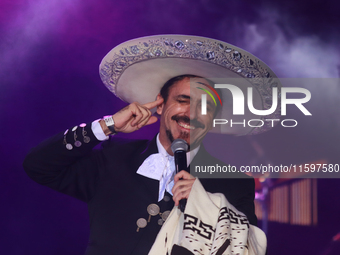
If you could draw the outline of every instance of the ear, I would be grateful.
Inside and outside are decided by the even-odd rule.
[[[163,103],[157,106],[157,110],[156,111],[158,115],[161,115],[163,110],[164,105],[164,101]],[[160,92],[157,96],[157,100],[161,99],[162,97],[160,94]]]

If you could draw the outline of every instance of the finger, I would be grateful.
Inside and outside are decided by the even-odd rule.
[[[131,126],[133,126],[133,127],[137,125],[141,120],[143,118],[143,114],[141,110],[138,106],[139,105],[135,104],[133,105],[133,109],[131,109],[131,111],[134,116],[134,118],[132,122],[131,121]]]
[[[143,127],[144,126],[152,124],[158,121],[158,118],[154,116],[149,117],[151,118],[144,120],[146,121],[140,124],[138,124],[138,127],[139,129]]]
[[[187,171],[183,170],[181,170],[181,171],[177,173],[174,177],[174,181],[176,182],[182,178],[185,179],[193,179],[194,177],[190,175]]]
[[[151,112],[149,111],[150,110],[146,111],[143,113],[144,115],[142,119],[141,119],[137,125],[139,129],[146,125],[147,125],[147,124],[149,121],[151,116]]]
[[[146,119],[150,117],[151,115],[151,111],[145,107],[141,105],[139,105],[137,104],[136,106],[141,114],[142,116],[142,117],[139,121],[139,123],[144,121]]]
[[[178,194],[185,194],[184,197],[188,198],[189,195],[192,187],[195,181],[195,178],[187,180],[180,180],[176,182],[172,190],[172,192],[177,198]],[[183,196],[184,195],[179,196],[182,198]]]
[[[190,194],[191,189],[192,188],[181,191],[175,193],[173,197],[173,201],[174,201],[176,206],[178,206],[180,200],[184,199],[188,199],[189,198],[189,194]]]
[[[181,180],[175,183],[175,184],[172,189],[172,193],[174,194],[178,192],[181,192],[189,188],[191,188],[191,187],[193,184],[195,180],[196,179],[191,179],[189,180]]]
[[[149,125],[157,122],[158,120],[159,119],[155,116],[151,116],[145,125]]]
[[[164,99],[162,98],[160,98],[155,101],[144,104],[143,106],[149,109],[151,109],[163,103]]]

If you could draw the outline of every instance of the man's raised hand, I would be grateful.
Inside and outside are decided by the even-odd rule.
[[[141,128],[146,125],[149,125],[157,122],[157,117],[153,116],[150,110],[155,107],[163,103],[163,98],[160,98],[155,101],[142,105],[136,102],[132,103],[121,110],[112,116],[114,121],[114,128],[116,132],[130,133],[140,129]]]

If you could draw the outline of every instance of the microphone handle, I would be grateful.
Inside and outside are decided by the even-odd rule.
[[[183,150],[177,150],[179,151],[175,151],[174,156],[176,169],[176,173],[177,173],[182,170],[186,170],[187,172],[187,163],[186,152]],[[188,199],[181,199],[179,202],[179,207],[182,213],[183,212],[184,212],[186,206],[187,200]]]

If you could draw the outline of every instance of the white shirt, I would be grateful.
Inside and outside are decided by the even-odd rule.
[[[147,157],[137,171],[137,173],[144,176],[148,178],[154,179],[159,181],[159,194],[158,201],[162,200],[164,196],[165,190],[172,195],[171,191],[174,184],[175,169],[174,156],[169,155],[161,143],[159,139],[159,135],[158,133],[156,140],[158,151],[158,153],[150,155],[148,158]],[[98,121],[93,121],[91,127],[94,134],[98,140],[103,141],[108,139],[108,136],[105,135]],[[198,152],[200,146],[191,151],[187,152],[187,166],[189,166],[192,160]]]

